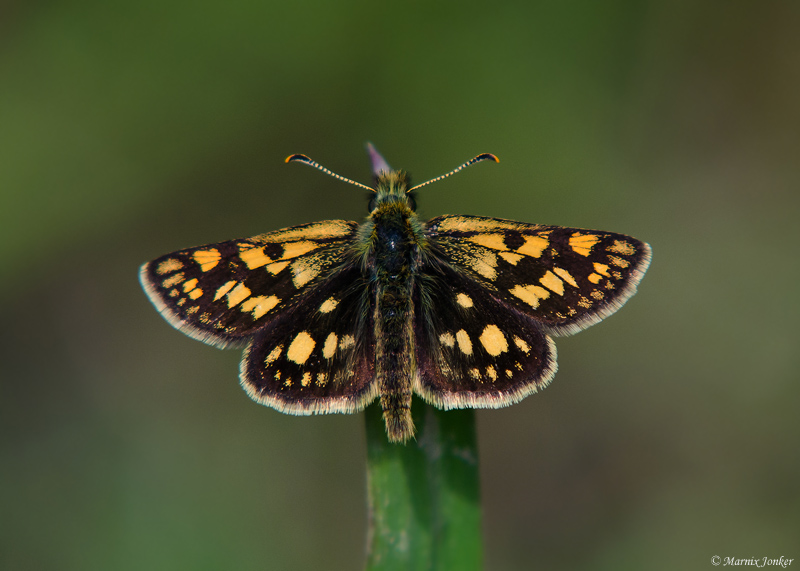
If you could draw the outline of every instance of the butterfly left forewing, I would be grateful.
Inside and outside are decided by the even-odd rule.
[[[141,267],[140,280],[151,301],[172,325],[192,337],[219,347],[244,345],[255,332],[267,326],[278,315],[300,301],[305,293],[347,259],[347,252],[355,233],[357,223],[335,220],[298,226],[247,238],[181,250],[161,257]]]
[[[526,315],[548,333],[557,335],[572,334],[597,322],[619,309],[634,293],[649,264],[651,251],[649,245],[634,238],[616,233],[552,226],[534,225],[505,220],[473,216],[442,216],[429,221],[426,232],[434,256],[446,260],[463,274],[477,281],[498,301]]]

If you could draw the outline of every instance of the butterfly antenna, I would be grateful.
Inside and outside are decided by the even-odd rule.
[[[417,190],[422,187],[446,178],[458,172],[467,167],[479,162],[486,160],[491,160],[499,163],[499,159],[494,155],[489,153],[485,153],[475,157],[453,170],[445,174],[413,187],[407,191],[409,193]]]
[[[374,189],[368,186],[350,179],[337,174],[319,164],[311,159],[307,156],[302,154],[294,154],[286,158],[285,163],[296,162],[300,162],[315,168],[336,179],[362,188],[374,193]]]

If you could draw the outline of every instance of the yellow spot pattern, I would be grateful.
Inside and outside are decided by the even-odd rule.
[[[238,283],[234,280],[233,281],[229,281],[220,287],[216,292],[214,299],[215,302],[225,295]]]
[[[552,272],[548,270],[543,277],[539,279],[540,284],[544,286],[555,293],[559,295],[563,295],[564,291],[564,282],[560,279]]]
[[[299,289],[319,275],[320,269],[318,262],[315,257],[311,259],[301,258],[292,263],[291,267],[293,275],[293,283],[295,287]]]
[[[491,252],[485,252],[470,258],[470,265],[475,272],[487,279],[492,280],[496,278],[497,274],[495,269],[497,265],[497,256]]]
[[[286,261],[281,261],[283,262],[278,262],[267,265],[266,269],[272,274],[276,275],[288,266],[290,262]]]
[[[516,250],[518,253],[536,258],[540,257],[542,253],[547,247],[549,244],[549,240],[540,236],[524,236],[525,243]]]
[[[264,252],[263,247],[251,247],[248,249],[242,250],[239,255],[240,258],[247,266],[251,270],[264,266],[273,262],[273,260]]]
[[[165,279],[162,283],[163,288],[167,289],[172,287],[178,284],[183,281],[185,277],[183,273],[177,273]]]
[[[258,319],[279,304],[280,299],[273,295],[268,296],[255,296],[248,299],[242,303],[241,310],[248,312],[252,312],[254,319]]]
[[[479,339],[485,350],[492,356],[497,356],[508,350],[508,343],[502,331],[495,324],[490,324],[485,327]]]
[[[438,229],[441,231],[482,232],[486,232],[500,230],[518,230],[523,227],[519,224],[511,221],[487,219],[476,219],[472,217],[453,216],[449,216],[439,224]]]
[[[610,256],[609,259],[612,265],[619,267],[624,269],[630,267],[630,262],[622,258],[615,256]]]
[[[279,345],[272,350],[267,356],[265,360],[265,365],[269,365],[279,358],[283,348],[283,345]]]
[[[345,221],[327,221],[319,223],[310,224],[298,229],[291,229],[264,234],[257,237],[255,239],[270,243],[282,243],[293,240],[315,240],[315,239],[343,237],[349,235],[352,231],[350,225]]]
[[[577,283],[571,274],[566,270],[562,268],[557,267],[552,270],[556,274],[565,281],[574,287],[578,287]]]
[[[237,305],[250,296],[251,292],[243,283],[238,283],[227,295],[228,300],[227,303],[228,307],[231,308]]]
[[[456,333],[456,339],[458,346],[462,353],[468,355],[472,355],[472,344],[468,334],[462,329]]]
[[[479,234],[467,238],[467,240],[482,246],[496,250],[506,250],[508,249],[505,244],[503,235],[499,233],[493,233],[491,234]]]
[[[456,297],[458,304],[465,308],[469,308],[473,306],[473,301],[468,295],[463,293],[459,293]]]
[[[635,254],[635,248],[629,243],[625,241],[615,240],[612,245],[608,246],[606,249],[607,251],[623,255],[627,255],[629,256]]]
[[[326,339],[323,346],[323,357],[329,359],[333,357],[335,353],[337,347],[338,341],[338,336],[334,333],[330,333]]]
[[[328,313],[337,307],[339,301],[332,297],[323,302],[319,309],[320,313]]]
[[[305,363],[313,351],[316,344],[314,340],[306,331],[302,331],[294,338],[287,351],[287,358],[296,364],[301,365]]]
[[[516,336],[514,338],[514,342],[517,347],[522,351],[527,354],[530,352],[530,346],[522,339]]]
[[[442,344],[452,349],[455,345],[455,338],[451,333],[447,332],[440,335],[439,339]]]
[[[542,287],[531,285],[519,286],[519,285],[508,291],[513,295],[517,297],[535,309],[539,306],[539,301],[546,299],[550,296],[550,292]]]
[[[193,257],[196,263],[199,264],[201,271],[206,272],[214,268],[219,262],[221,258],[221,253],[217,250],[212,248],[207,250],[199,250],[193,253]]]
[[[609,266],[599,263],[595,262],[593,265],[595,272],[603,276],[608,277],[609,277]]]
[[[169,273],[174,272],[183,268],[183,263],[179,260],[174,258],[170,258],[161,262],[156,269],[156,274],[163,275]]]
[[[581,255],[586,256],[590,254],[593,247],[599,240],[598,236],[581,234],[579,233],[574,233],[569,240],[569,244],[573,251]]]
[[[284,249],[282,257],[283,260],[295,258],[303,255],[318,248],[320,244],[310,241],[299,241],[297,242],[291,242],[284,245]]]
[[[516,265],[524,256],[510,252],[500,252],[498,255],[504,260],[512,265]]]

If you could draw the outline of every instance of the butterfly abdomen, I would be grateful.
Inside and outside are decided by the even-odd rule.
[[[397,202],[378,206],[370,218],[374,226],[371,235],[371,263],[374,286],[374,307],[376,376],[389,441],[402,442],[414,436],[414,427],[410,411],[412,398],[412,380],[416,368],[413,333],[414,313],[412,298],[418,243],[410,221],[415,215],[407,205]]]

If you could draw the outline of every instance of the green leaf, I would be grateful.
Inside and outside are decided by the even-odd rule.
[[[381,408],[376,404],[366,408],[368,489],[369,510],[368,571],[412,570],[477,570],[482,568],[482,548],[478,461],[474,409],[442,411],[415,399],[411,409],[417,429],[417,439],[406,444],[392,444],[387,440]]]

